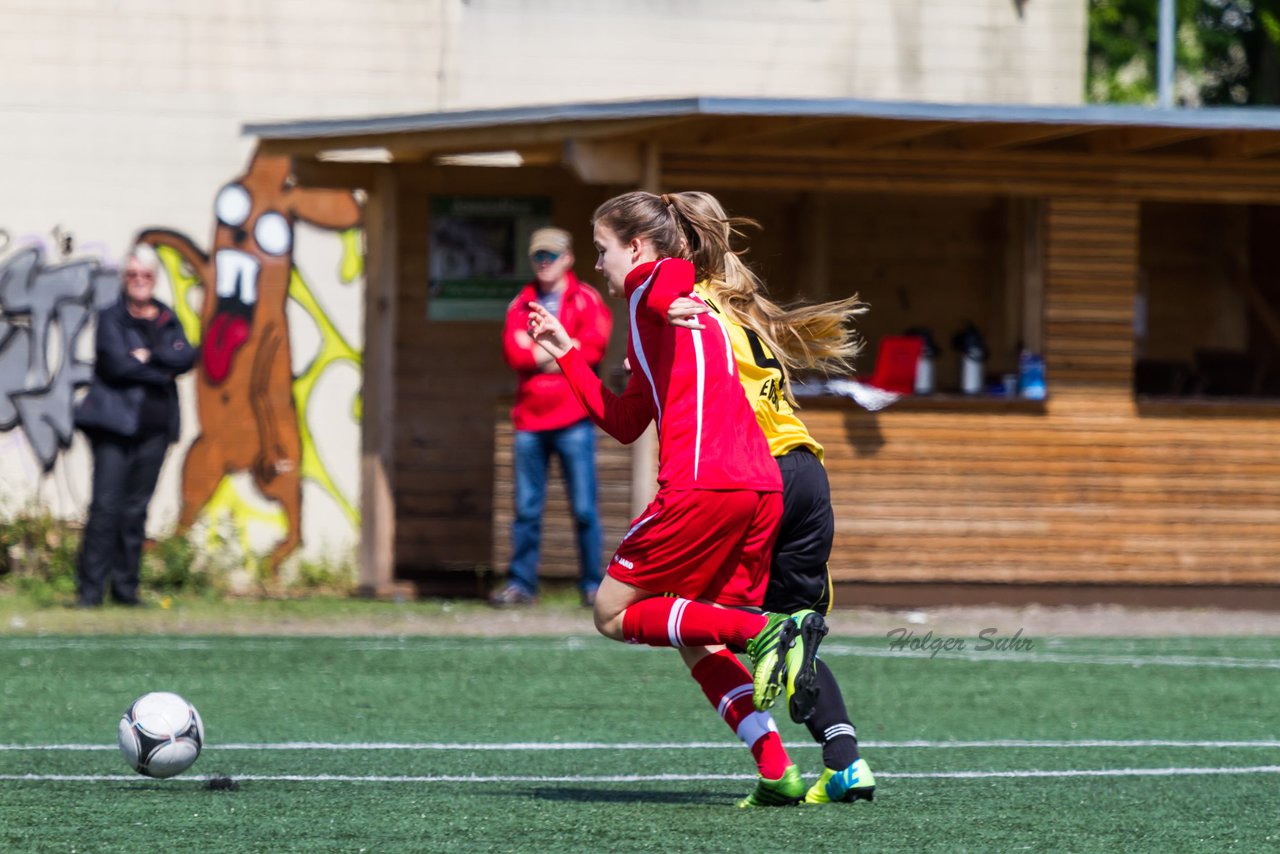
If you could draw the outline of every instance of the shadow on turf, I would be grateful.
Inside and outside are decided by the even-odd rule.
[[[239,783],[230,777],[216,777],[205,779],[189,779],[178,782],[163,780],[122,784],[117,789],[121,791],[135,791],[158,792],[174,795],[187,795],[191,793],[194,785],[201,791],[238,791],[240,787]]]
[[[575,802],[692,804],[719,804],[735,801],[740,795],[729,793],[627,789],[620,790],[599,788],[539,787],[527,791],[530,797],[546,801]]]

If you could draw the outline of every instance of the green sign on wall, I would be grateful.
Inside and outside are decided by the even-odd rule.
[[[546,197],[485,197],[445,196],[432,198],[430,214],[428,317],[433,320],[503,320],[508,305],[523,284],[533,277],[527,253],[529,237],[535,229],[551,224],[551,203]]]

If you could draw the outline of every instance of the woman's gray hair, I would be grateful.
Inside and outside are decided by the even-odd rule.
[[[131,260],[135,261],[154,272],[158,273],[161,265],[159,257],[155,249],[151,246],[147,244],[136,244],[125,258],[125,266]]]

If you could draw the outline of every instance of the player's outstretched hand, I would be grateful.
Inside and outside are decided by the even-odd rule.
[[[575,344],[558,319],[537,302],[532,301],[528,303],[529,312],[529,335],[552,356],[557,359],[564,356]]]
[[[671,303],[667,314],[667,318],[670,325],[694,329],[704,329],[704,325],[697,319],[697,315],[703,314],[711,311],[706,304],[688,297],[679,297]]]

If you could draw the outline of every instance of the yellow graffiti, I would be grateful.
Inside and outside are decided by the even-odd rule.
[[[321,339],[320,351],[303,373],[294,379],[292,386],[298,416],[302,453],[300,474],[318,484],[338,505],[355,528],[360,524],[360,511],[339,489],[317,451],[308,416],[315,385],[328,366],[345,360],[362,371],[362,354],[348,343],[334,326],[295,266],[291,271],[289,294],[316,323]],[[252,553],[248,543],[247,529],[250,522],[276,530],[282,537],[287,530],[287,520],[282,509],[267,511],[251,503],[229,477],[224,477],[203,511],[210,519],[229,514],[247,555]],[[202,284],[186,266],[179,253],[167,246],[159,246],[157,252],[173,286],[175,312],[193,346],[198,345],[202,339],[200,317],[191,307],[187,297]],[[343,283],[350,283],[363,274],[363,254],[361,230],[357,228],[340,232],[342,247],[340,274]],[[362,398],[356,394],[351,407],[351,416],[357,424],[362,420]]]
[[[303,373],[294,380],[293,391],[298,417],[302,451],[301,475],[315,481],[337,502],[354,527],[360,524],[359,510],[340,492],[316,450],[310,426],[308,412],[314,387],[320,376],[331,364],[341,361],[349,361],[358,371],[362,371],[362,355],[347,343],[332,323],[295,267],[291,272],[289,296],[302,307],[316,323],[321,335],[320,351]],[[353,408],[353,418],[359,422],[359,395]]]
[[[189,294],[201,284],[195,273],[187,266],[179,253],[171,247],[164,245],[158,245],[155,250],[172,284],[174,292],[174,311],[189,341],[198,346],[201,340],[201,322],[198,313],[192,309],[188,300]]]
[[[343,283],[349,284],[362,275],[364,270],[364,253],[362,243],[362,228],[352,228],[342,231],[339,235],[342,245],[342,257],[340,267],[340,276]]]
[[[258,556],[250,543],[250,524],[271,530],[280,537],[287,531],[287,518],[283,509],[277,506],[264,508],[249,501],[230,476],[224,476],[203,510],[205,517],[211,520],[231,519],[234,536],[238,541],[247,562],[256,562]],[[213,548],[221,534],[211,526],[206,536],[206,546]]]

